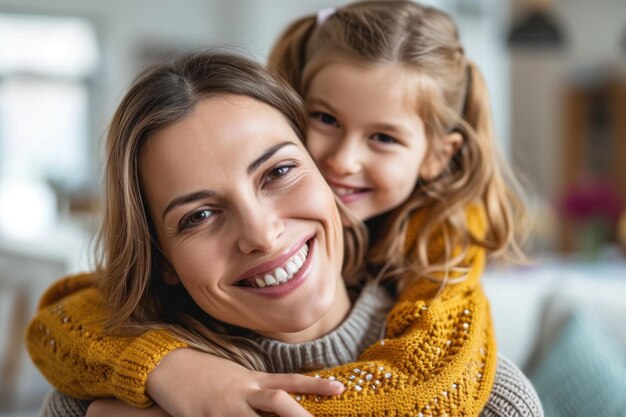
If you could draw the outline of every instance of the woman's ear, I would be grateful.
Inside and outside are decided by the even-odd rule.
[[[463,136],[458,132],[451,132],[440,140],[436,147],[430,145],[420,167],[419,174],[420,178],[427,181],[438,177],[448,165],[450,161],[463,144]]]
[[[161,257],[158,262],[162,270],[163,281],[166,285],[175,286],[180,284],[180,280],[175,271],[168,261]]]
[[[176,274],[175,272],[171,272],[166,270],[164,270],[163,277],[164,282],[166,285],[175,286],[180,284],[180,280]]]

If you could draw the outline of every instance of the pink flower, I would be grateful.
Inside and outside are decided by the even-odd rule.
[[[612,224],[616,224],[624,208],[624,206],[616,190],[608,180],[589,180],[577,183],[569,189],[562,200],[561,209],[565,216],[573,220],[587,220],[602,219],[607,221]]]

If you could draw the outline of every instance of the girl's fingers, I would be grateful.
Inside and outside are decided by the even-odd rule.
[[[253,408],[259,410],[273,413],[281,417],[314,417],[299,404],[285,391],[277,389],[260,389],[251,394],[248,398],[248,404]]]
[[[235,417],[259,417],[259,414],[253,409],[258,409],[249,404],[247,404],[244,410],[233,412],[224,413],[223,415]],[[220,414],[210,413],[206,414],[203,415],[218,415]]]
[[[294,393],[308,394],[325,395],[333,396],[341,394],[345,389],[343,385],[339,381],[335,381],[322,378],[317,378],[303,375],[293,374],[265,374],[262,383],[263,388],[274,389],[278,389]]]
[[[85,417],[105,417],[112,416],[137,417],[170,417],[170,415],[157,405],[144,409],[136,408],[116,399],[99,399],[94,401],[89,405]]]

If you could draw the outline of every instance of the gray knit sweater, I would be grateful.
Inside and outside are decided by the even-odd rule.
[[[340,326],[330,333],[316,340],[300,344],[289,344],[259,337],[257,341],[272,361],[277,372],[295,372],[304,368],[331,367],[356,360],[359,354],[382,336],[386,317],[394,302],[383,289],[373,284],[368,284],[361,292],[348,317]],[[493,389],[486,405],[480,415],[482,417],[543,417],[543,411],[540,402],[532,385],[519,369],[506,358],[499,356]],[[41,416],[46,417],[84,417],[89,401],[77,400],[55,391],[50,394],[44,403]]]

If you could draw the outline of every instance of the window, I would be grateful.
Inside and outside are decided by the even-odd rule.
[[[58,200],[85,186],[91,180],[90,109],[93,82],[99,60],[99,53],[94,26],[88,21],[77,17],[38,16],[0,13],[0,117],[0,237],[25,238],[40,235],[56,221]]]
[[[98,47],[94,28],[87,20],[71,17],[52,17],[0,14],[0,79],[0,177],[28,177],[50,182],[60,187],[70,189],[84,184],[89,174],[89,116],[91,81],[98,63]]]

